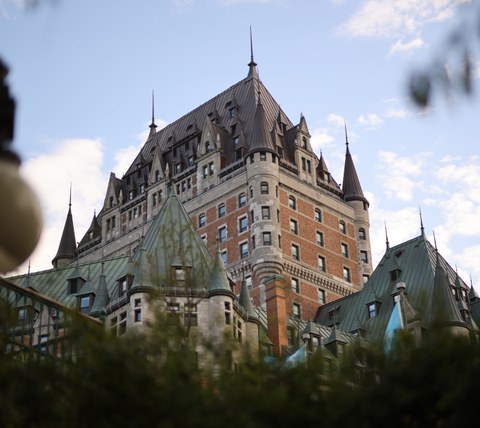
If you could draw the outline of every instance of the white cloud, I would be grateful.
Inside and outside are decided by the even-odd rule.
[[[323,128],[319,129],[315,129],[312,133],[310,141],[313,150],[317,153],[322,149],[326,147],[332,146],[335,139],[331,134],[329,129]]]
[[[372,127],[376,127],[380,126],[383,122],[383,119],[378,114],[374,113],[364,115],[360,115],[357,120],[361,125],[371,126]]]
[[[103,145],[100,139],[70,139],[57,142],[50,152],[30,159],[24,162],[21,169],[22,174],[32,187],[39,198],[44,219],[44,226],[40,242],[31,258],[32,271],[51,268],[51,261],[56,254],[68,211],[69,194],[70,184],[72,184],[72,210],[77,241],[79,241],[88,228],[92,219],[94,206],[100,208],[103,204],[104,193],[106,184],[106,174],[102,173],[103,151]],[[19,273],[24,273],[26,269],[25,265],[19,268]]]
[[[339,126],[344,126],[345,122],[345,120],[342,116],[335,114],[332,113],[327,116],[327,121]]]
[[[379,162],[383,171],[380,177],[384,192],[388,198],[396,198],[403,201],[408,201],[413,199],[413,191],[423,185],[421,181],[417,180],[421,173],[426,159],[429,155],[428,153],[418,154],[413,157],[403,157],[393,152],[385,151],[380,151],[378,154]]]
[[[416,38],[408,42],[403,42],[403,40],[402,39],[398,40],[397,41],[391,48],[389,54],[392,55],[398,53],[409,53],[414,50],[420,48],[424,46],[424,42],[420,37],[416,37]]]
[[[453,0],[421,0],[417,1],[407,0],[367,0],[362,2],[360,7],[349,20],[340,26],[339,30],[341,34],[357,37],[403,37],[406,35],[416,34],[426,23],[443,21],[454,15],[456,6],[460,2]]]

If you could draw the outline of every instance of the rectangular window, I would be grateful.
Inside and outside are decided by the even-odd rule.
[[[126,333],[127,327],[127,314],[126,312],[122,312],[120,315],[120,319],[118,327],[118,335],[122,335]]]
[[[205,226],[206,224],[206,217],[204,213],[200,214],[198,219],[199,221],[199,226],[200,228]]]
[[[208,165],[204,165],[203,168],[203,177],[205,180],[208,176]]]
[[[263,244],[264,246],[268,246],[272,245],[272,243],[271,232],[263,232]]]
[[[371,318],[375,317],[377,313],[377,306],[375,302],[371,303],[370,302],[367,306],[368,310],[368,317]]]
[[[301,308],[300,304],[296,303],[293,303],[292,307],[293,311],[293,317],[296,318],[301,318]]]
[[[324,245],[324,237],[322,232],[317,231],[316,234],[316,241],[317,245],[321,246],[322,248]]]
[[[317,222],[321,222],[322,220],[322,214],[320,210],[320,209],[316,208],[318,209],[315,209],[315,212],[314,217]]]
[[[291,233],[296,234],[297,236],[298,232],[298,222],[296,220],[292,219],[290,219],[290,229]]]
[[[238,200],[238,204],[239,208],[245,206],[247,201],[245,193],[243,193],[239,195]]]
[[[187,326],[197,326],[198,324],[198,322],[197,313],[185,313],[184,316],[184,325]]]
[[[260,152],[260,160],[262,161],[266,161],[266,152],[262,152],[264,151]]]
[[[346,258],[350,257],[349,256],[349,254],[348,245],[345,243],[341,243],[341,254]]]
[[[238,225],[239,233],[243,233],[243,232],[247,231],[248,226],[247,217],[245,216],[243,217],[241,217],[238,221]]]
[[[225,226],[223,226],[218,229],[218,236],[219,242],[225,242],[227,238],[227,227]]]
[[[152,196],[152,202],[153,206],[156,206],[158,202],[158,194],[156,193],[155,192]]]
[[[292,291],[296,293],[300,293],[300,284],[298,279],[296,278],[292,278],[291,281]]]
[[[248,242],[244,242],[239,245],[239,250],[240,256],[241,258],[245,258],[248,257]]]
[[[365,250],[361,250],[360,253],[361,262],[364,263],[368,263],[368,252]]]
[[[270,218],[270,207],[268,206],[262,206],[262,220],[269,220]]]
[[[347,282],[351,282],[351,276],[350,269],[346,267],[343,267],[343,279]]]
[[[261,194],[267,194],[269,193],[268,184],[267,182],[262,182],[261,185]]]
[[[318,266],[320,271],[325,272],[326,272],[326,262],[325,257],[321,256],[318,256]]]
[[[299,246],[295,244],[293,244],[291,245],[291,249],[292,257],[296,260],[300,260],[300,255]]]
[[[318,288],[318,302],[321,304],[325,304],[326,302],[326,294],[324,289]]]
[[[339,223],[339,231],[344,234],[346,234],[346,223],[342,220],[340,220]]]
[[[214,164],[213,162],[210,162],[209,167],[209,174],[212,175],[213,175],[215,171]]]
[[[134,322],[136,322],[137,323],[142,321],[142,317],[141,310],[140,308],[134,310]]]
[[[225,216],[226,212],[226,209],[225,204],[222,204],[218,206],[218,217],[220,218],[224,216]]]
[[[227,264],[228,262],[228,255],[227,250],[223,250],[221,254],[222,258],[224,264]]]

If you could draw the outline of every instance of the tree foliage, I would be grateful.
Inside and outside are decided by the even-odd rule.
[[[422,69],[418,69],[411,74],[409,81],[409,93],[411,98],[417,106],[424,108],[430,106],[432,102],[432,96],[439,92],[444,94],[447,100],[451,100],[454,94],[471,95],[474,89],[474,83],[479,54],[480,40],[480,8],[476,1],[458,8],[461,15],[460,23],[448,34],[444,42],[440,53],[431,59],[431,63]]]
[[[416,349],[409,335],[398,341],[393,353],[385,357],[379,348],[371,347],[365,356],[368,368],[360,372],[354,369],[355,354],[347,350],[337,363],[319,353],[312,355],[308,365],[291,368],[267,365],[259,361],[247,361],[236,374],[227,369],[198,371],[194,354],[177,328],[170,329],[158,322],[149,333],[128,335],[118,338],[98,328],[78,321],[72,325],[70,336],[76,350],[75,361],[57,361],[38,358],[20,358],[4,353],[0,358],[0,427],[132,427],[248,427],[335,426],[350,427],[471,426],[475,421],[477,413],[476,384],[473,380],[480,378],[480,348],[477,341],[465,338],[431,334],[422,347]]]

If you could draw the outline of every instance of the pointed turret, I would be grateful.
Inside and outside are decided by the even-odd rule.
[[[261,95],[259,90],[258,95],[258,100],[254,119],[253,130],[250,145],[249,153],[261,151],[268,151],[272,152],[276,154],[275,146],[266,120],[265,113],[261,99]]]
[[[79,244],[79,252],[96,244],[101,242],[101,226],[99,222],[95,212],[94,213],[90,226],[85,235],[82,239]]]
[[[95,299],[91,308],[90,315],[95,316],[99,316],[105,309],[110,300],[104,272],[103,271],[103,261],[102,264],[102,272],[99,279],[99,282],[97,287]]]
[[[243,278],[241,285],[241,289],[239,297],[239,302],[241,306],[245,309],[248,318],[257,318],[257,316],[253,307],[250,297],[250,295],[246,281]]]
[[[61,268],[67,266],[70,262],[75,256],[76,252],[76,243],[74,227],[72,214],[71,209],[71,190],[70,192],[69,207],[66,220],[57,253],[52,262],[53,268]]]
[[[361,201],[369,205],[368,201],[365,197],[362,190],[359,179],[356,172],[352,157],[350,153],[346,125],[345,126],[346,150],[344,173],[342,187],[343,193],[343,197],[346,202],[353,201]]]
[[[212,274],[210,280],[208,289],[209,295],[216,294],[225,294],[229,295],[233,294],[229,283],[227,271],[224,264],[220,249],[217,247],[215,262]]]

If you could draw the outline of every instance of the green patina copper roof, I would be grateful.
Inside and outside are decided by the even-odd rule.
[[[209,294],[225,293],[229,294],[233,293],[231,289],[228,277],[227,271],[224,264],[220,249],[217,249],[213,271],[210,280],[209,284],[208,289]]]
[[[250,294],[245,280],[242,280],[241,287],[241,289],[239,297],[239,303],[245,310],[247,314],[248,318],[253,318],[258,319],[258,318],[254,309],[250,298]]]
[[[455,284],[456,279],[463,287],[467,285],[460,279],[455,271],[427,240],[424,234],[388,249],[363,289],[359,292],[319,307],[316,318],[317,323],[328,325],[333,325],[332,315],[335,310],[335,321],[342,332],[354,332],[360,328],[365,330],[367,339],[381,341],[392,312],[394,303],[393,296],[398,293],[397,282],[403,282],[406,286],[404,311],[408,321],[419,319],[423,326],[427,327],[433,323],[439,321],[438,317],[450,324],[466,326],[452,294],[451,286]],[[369,318],[368,304],[377,302],[377,311],[375,316]]]

